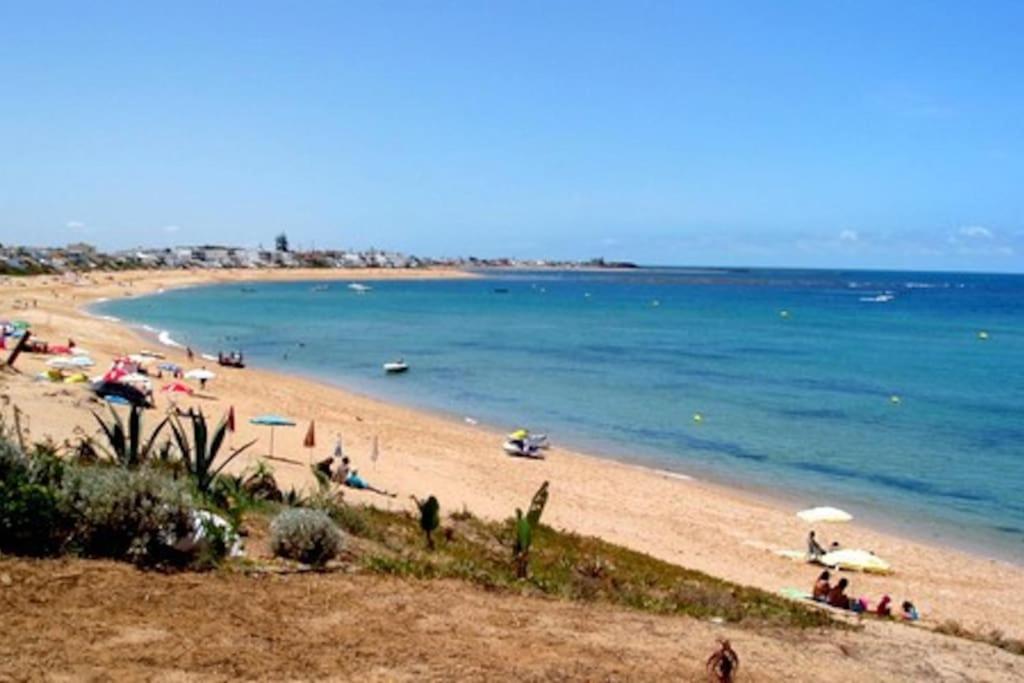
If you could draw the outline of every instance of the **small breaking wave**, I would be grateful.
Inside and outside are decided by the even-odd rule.
[[[170,335],[168,331],[164,330],[158,333],[157,338],[160,343],[164,345],[169,347],[180,348],[184,348],[184,346],[178,342],[173,339]]]

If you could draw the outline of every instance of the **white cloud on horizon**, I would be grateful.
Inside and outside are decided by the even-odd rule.
[[[964,237],[975,239],[992,239],[994,235],[992,231],[982,226],[975,225],[961,227],[958,231],[958,234]]]
[[[180,226],[176,225],[167,225],[163,227],[163,231],[167,233],[175,233],[180,230]]]
[[[70,220],[66,222],[66,227],[73,230],[80,230],[86,227],[86,223],[76,220]]]
[[[859,235],[857,231],[849,229],[845,229],[839,232],[839,242],[853,243],[859,241]]]

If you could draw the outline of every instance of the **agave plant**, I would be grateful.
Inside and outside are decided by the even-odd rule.
[[[533,497],[528,512],[524,517],[522,509],[516,508],[515,539],[513,549],[513,556],[516,568],[517,579],[526,579],[529,571],[529,555],[532,544],[534,531],[538,528],[541,515],[548,499],[548,482],[544,481]]]
[[[192,424],[192,436],[191,441],[180,418],[176,415],[171,418],[172,431],[179,450],[184,467],[193,480],[199,492],[205,495],[211,491],[214,482],[224,468],[237,456],[256,443],[255,439],[234,450],[217,465],[215,463],[223,445],[228,426],[227,414],[222,418],[211,434],[202,411],[189,413],[188,418]]]
[[[435,496],[431,495],[424,501],[419,500],[415,496],[411,496],[419,509],[420,515],[420,524],[421,528],[424,532],[428,549],[433,550],[435,546],[432,536],[433,532],[438,528],[440,523],[439,504]]]
[[[131,407],[126,428],[125,423],[113,407],[108,405],[112,417],[108,422],[94,411],[92,413],[99,424],[108,445],[95,444],[119,464],[125,467],[136,467],[146,461],[154,451],[159,435],[168,422],[168,417],[161,421],[143,443],[142,408],[135,406]],[[166,453],[166,447],[161,450]]]

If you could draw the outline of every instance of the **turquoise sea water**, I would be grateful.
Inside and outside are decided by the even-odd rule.
[[[241,348],[252,364],[311,376],[369,394],[509,428],[526,424],[560,442],[615,457],[782,494],[797,504],[840,504],[862,519],[911,528],[942,541],[964,544],[1018,561],[1024,560],[1024,276],[772,270],[728,271],[643,269],[637,271],[489,273],[477,280],[372,282],[373,291],[359,295],[338,281],[317,292],[311,282],[209,286],[99,304],[97,312],[148,325],[205,352]],[[380,364],[401,355],[413,366],[405,376],[384,376]],[[889,292],[891,301],[869,300]]]

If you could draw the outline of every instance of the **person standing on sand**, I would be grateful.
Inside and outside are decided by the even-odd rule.
[[[200,377],[200,389],[205,390],[207,382],[207,378],[205,374],[204,375]],[[203,365],[202,370],[206,370],[205,365],[204,367]]]
[[[194,360],[194,355],[192,349],[188,346],[186,346],[186,352],[188,360],[190,361]]]

